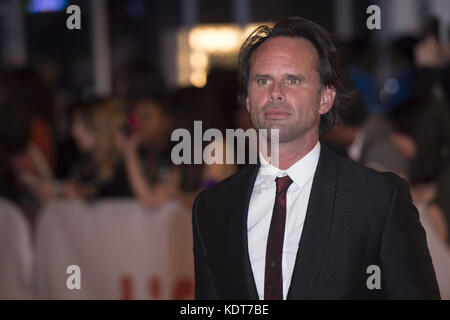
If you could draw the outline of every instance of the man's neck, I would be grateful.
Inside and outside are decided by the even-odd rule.
[[[279,142],[279,163],[277,167],[282,170],[286,170],[309,153],[316,145],[318,141],[318,136],[315,137],[305,138],[287,142]]]

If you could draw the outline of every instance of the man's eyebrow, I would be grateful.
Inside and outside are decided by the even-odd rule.
[[[287,77],[295,77],[303,81],[304,81],[308,78],[302,74],[296,73],[288,73],[284,76]],[[266,74],[256,74],[252,77],[255,79],[260,78],[271,78],[271,76]]]
[[[256,74],[252,77],[256,79],[257,78],[262,78],[262,77],[266,78],[270,78],[270,76],[266,74]]]
[[[305,81],[307,79],[306,76],[305,76],[302,74],[287,74],[288,77],[295,77],[303,81]]]

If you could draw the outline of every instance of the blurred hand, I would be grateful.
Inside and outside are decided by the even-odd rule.
[[[433,68],[441,67],[445,62],[444,51],[438,41],[435,37],[430,35],[416,45],[414,49],[415,61],[416,65],[420,67],[424,67]]]
[[[56,193],[55,188],[53,182],[42,178],[26,170],[22,170],[24,171],[19,172],[19,179],[21,182],[34,197],[43,205],[49,202],[54,198]]]
[[[80,200],[87,199],[93,196],[93,195],[95,191],[91,188],[87,187],[75,182],[66,182],[63,187],[62,194],[64,198],[75,200]]]
[[[125,158],[126,158],[131,155],[136,153],[141,140],[139,134],[135,133],[129,136],[128,136],[121,132],[118,132],[115,139],[116,147],[120,154]]]
[[[78,187],[75,183],[69,182],[68,182],[64,184],[63,190],[63,194],[65,198],[72,199],[77,199],[81,198],[81,196],[79,192]]]
[[[392,133],[390,139],[391,141],[402,154],[408,159],[412,159],[416,156],[417,152],[417,146],[415,142],[412,138],[407,135],[402,134],[398,133]]]
[[[410,186],[410,190],[413,202],[416,206],[423,204],[429,203],[436,196],[437,188],[435,184],[433,183],[424,183],[422,184],[418,184],[412,185]]]

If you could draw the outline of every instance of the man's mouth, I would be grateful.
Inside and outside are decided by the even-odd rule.
[[[268,119],[284,119],[290,116],[290,113],[286,111],[273,109],[265,112],[264,113],[265,118]]]

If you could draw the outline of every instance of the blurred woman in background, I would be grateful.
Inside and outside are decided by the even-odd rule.
[[[131,193],[124,165],[115,145],[115,137],[123,128],[126,122],[126,115],[124,106],[117,100],[109,99],[103,99],[84,103],[74,110],[72,126],[71,131],[80,152],[80,158],[71,170],[69,181],[65,183],[62,192],[63,196],[90,199],[102,197],[126,197],[131,196]]]
[[[188,164],[174,165],[171,158],[172,147],[178,142],[171,142],[171,135],[174,129],[180,128],[188,130],[194,138],[194,121],[201,120],[203,124],[203,130],[210,128],[219,127],[215,107],[214,99],[203,89],[189,87],[175,90],[172,94],[168,102],[149,97],[139,99],[133,104],[131,119],[131,132],[118,134],[116,142],[118,149],[122,155],[127,169],[129,180],[135,195],[141,204],[146,207],[157,207],[168,201],[178,201],[186,206],[191,207],[197,193],[202,189],[208,187],[229,176],[237,169],[234,165],[218,164]],[[224,143],[219,140],[212,143]]]

